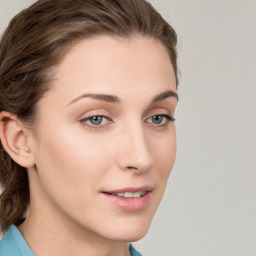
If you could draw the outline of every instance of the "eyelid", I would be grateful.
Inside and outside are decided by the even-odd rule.
[[[111,126],[114,121],[114,116],[112,115],[116,113],[111,113],[115,110],[107,108],[103,106],[99,107],[99,105],[94,105],[86,111],[86,109],[84,109],[83,113],[82,113],[77,117],[76,121],[85,128],[88,129],[97,131],[98,130],[103,130],[109,128],[109,126]],[[89,120],[89,119],[94,117],[96,116],[101,117],[106,119],[108,121],[105,121],[103,120],[104,123],[97,124]]]
[[[100,107],[100,108],[96,106],[92,106],[92,107],[89,106],[88,108],[86,107],[81,108],[80,113],[81,114],[77,116],[77,119],[80,119],[93,116],[110,116],[109,110],[108,112],[105,108]]]
[[[170,117],[172,120],[173,121],[175,120],[174,115],[174,110],[171,108],[170,108],[159,106],[159,107],[151,109],[152,110],[148,111],[148,114],[144,116],[148,117],[145,119],[147,119],[156,115]]]
[[[94,131],[107,129],[113,122],[109,121],[112,120],[108,117],[107,116],[98,114],[99,115],[91,115],[83,118],[79,120],[79,121],[81,125],[86,127],[88,129],[94,130]],[[91,118],[93,117],[97,117],[95,116],[106,118],[108,120],[106,124],[101,124],[97,125],[85,123]]]
[[[163,117],[167,119],[167,122],[163,124],[156,124],[152,122],[147,122],[153,124],[155,126],[161,127],[162,125],[162,127],[168,125],[169,122],[174,122],[176,119],[170,115],[168,114],[153,114],[155,115],[151,116],[145,120],[148,120],[154,117],[155,116],[159,116]]]
[[[94,117],[100,117],[105,118],[109,120],[110,118],[108,116],[102,115],[100,115],[96,114],[98,115],[93,115],[87,116],[81,119],[80,120],[80,121],[87,120],[88,120]]]

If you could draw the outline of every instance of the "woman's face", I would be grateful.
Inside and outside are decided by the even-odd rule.
[[[175,76],[168,54],[164,46],[157,40],[143,37],[119,38],[101,36],[81,41],[70,49],[60,63],[52,87],[39,102],[39,120],[32,141],[33,154],[36,167],[29,170],[31,186],[31,217],[36,212],[38,218],[51,219],[56,225],[65,226],[108,239],[122,241],[132,241],[141,238],[147,231],[164,192],[168,178],[175,160],[176,145],[175,126],[172,120],[177,102]]]

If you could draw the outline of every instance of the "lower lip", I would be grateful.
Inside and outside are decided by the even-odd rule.
[[[114,204],[123,210],[131,212],[138,211],[139,211],[145,208],[149,203],[151,198],[152,192],[149,192],[148,190],[144,196],[137,198],[129,198],[121,197],[105,193],[103,193],[104,196]]]

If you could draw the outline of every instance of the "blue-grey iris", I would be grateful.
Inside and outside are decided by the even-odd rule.
[[[156,115],[152,117],[152,122],[156,124],[160,124],[162,122],[163,118],[163,116],[157,115]]]
[[[103,117],[99,116],[95,116],[90,118],[90,122],[94,125],[98,125],[101,124]]]

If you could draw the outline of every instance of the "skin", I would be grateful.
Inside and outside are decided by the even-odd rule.
[[[37,256],[68,255],[122,256],[129,255],[126,243],[142,238],[147,232],[164,192],[168,178],[174,164],[176,151],[175,123],[164,117],[159,125],[151,118],[156,115],[165,115],[174,116],[177,98],[171,95],[159,101],[152,103],[152,99],[166,91],[176,92],[176,84],[173,69],[166,49],[160,42],[154,39],[137,36],[126,38],[100,36],[80,41],[70,49],[59,64],[52,87],[39,102],[39,118],[36,128],[31,130],[23,128],[27,153],[30,157],[27,163],[30,183],[31,198],[30,211],[27,219],[19,228],[27,242]],[[130,187],[135,188],[148,185],[153,189],[150,201],[144,209],[137,211],[124,211],[107,199],[101,192]],[[114,103],[88,97],[80,97],[85,94],[102,94],[113,95],[118,98],[118,102]],[[93,125],[88,116],[106,116],[99,125]]]

